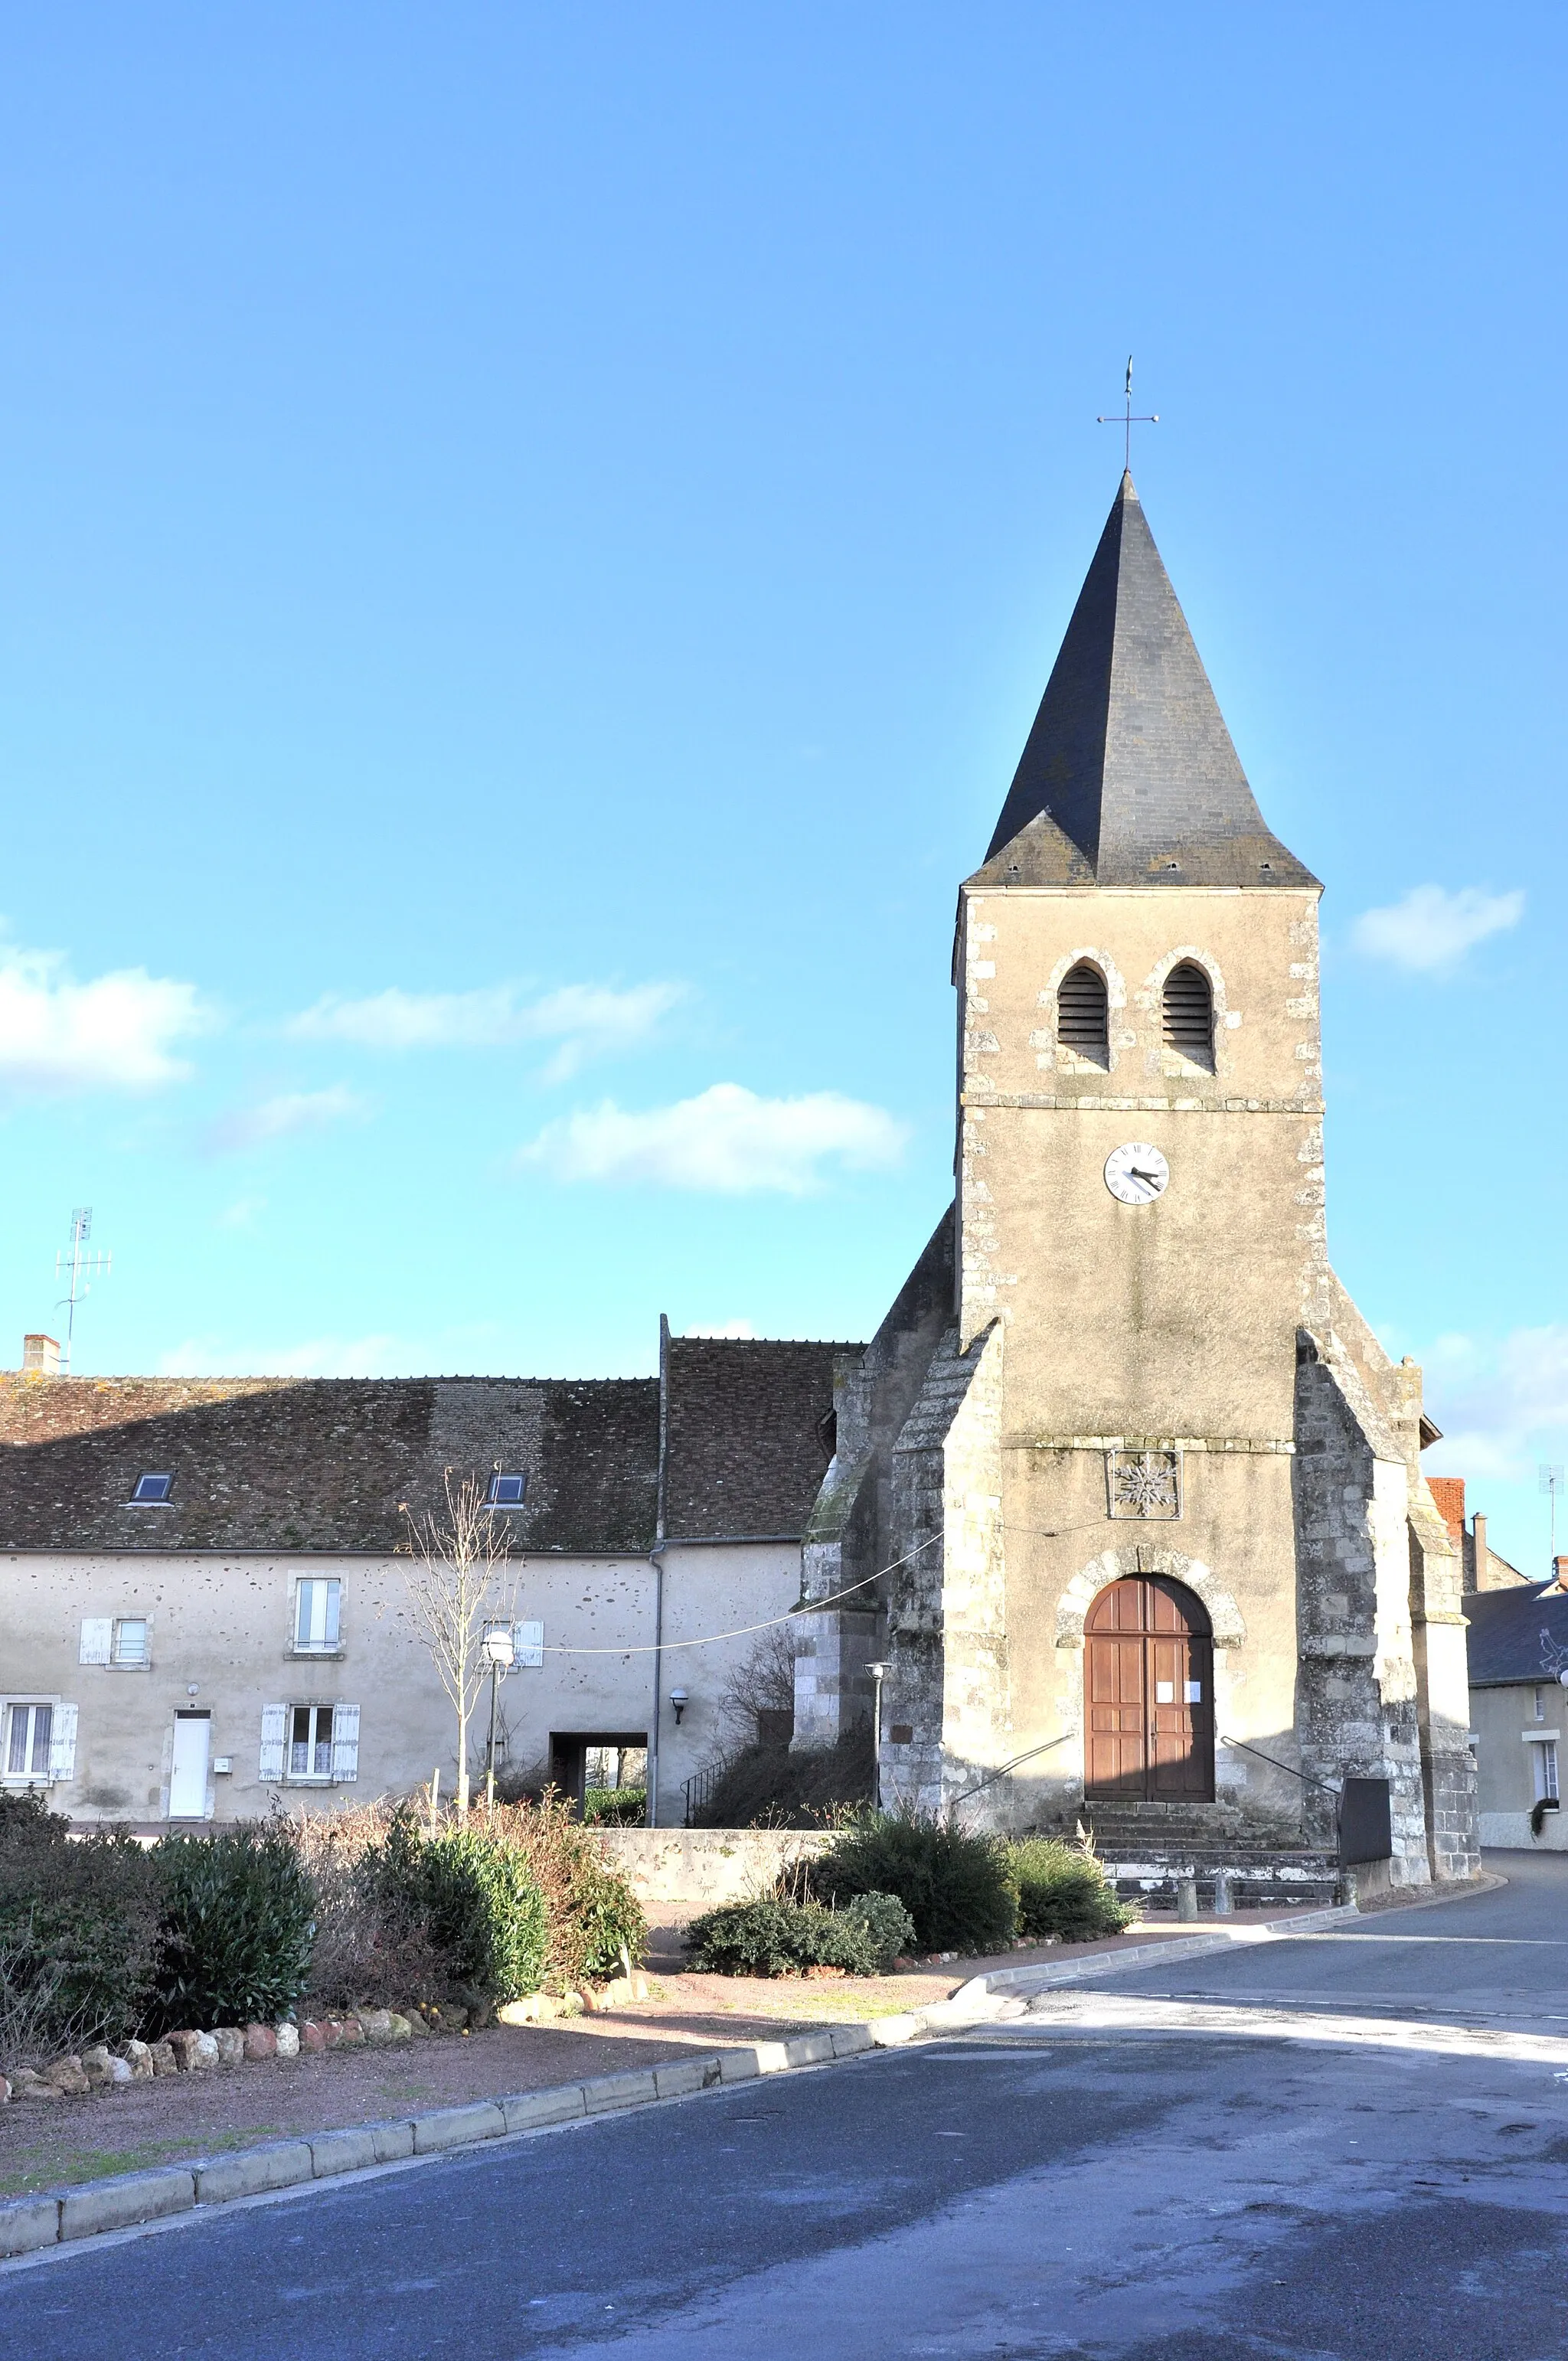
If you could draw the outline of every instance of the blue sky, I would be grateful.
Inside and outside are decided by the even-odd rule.
[[[81,1370],[630,1373],[652,1367],[656,1323],[848,1337],[868,1334],[946,1201],[951,1159],[949,941],[955,884],[981,855],[1117,478],[1118,439],[1096,425],[1134,349],[1153,428],[1135,461],[1150,517],[1269,822],[1325,881],[1331,1244],[1342,1274],[1392,1346],[1427,1362],[1430,1402],[1500,1547],[1544,1563],[1537,1462],[1568,1457],[1561,990],[1563,183],[1563,16],[1554,8],[969,5],[279,5],[249,12],[149,5],[7,10],[0,105],[0,766],[6,812],[0,1041],[7,1215],[0,1234],[0,1335],[50,1323],[70,1209],[87,1202],[115,1267],[80,1315]]]

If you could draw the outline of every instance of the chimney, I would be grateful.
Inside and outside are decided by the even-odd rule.
[[[1568,1592],[1568,1555],[1559,1554],[1552,1559],[1552,1577],[1557,1588]]]
[[[60,1346],[57,1340],[46,1334],[37,1334],[24,1336],[22,1369],[25,1376],[53,1377],[60,1375]]]
[[[1446,1525],[1454,1547],[1463,1554],[1465,1516],[1465,1483],[1463,1477],[1431,1477],[1427,1481],[1435,1504]]]
[[[1477,1510],[1473,1517],[1475,1588],[1479,1592],[1489,1588],[1489,1554],[1486,1539],[1486,1517]]]

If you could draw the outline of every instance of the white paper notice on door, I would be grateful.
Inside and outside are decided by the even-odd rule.
[[[1156,1680],[1156,1705],[1169,1705],[1175,1702],[1175,1682]]]

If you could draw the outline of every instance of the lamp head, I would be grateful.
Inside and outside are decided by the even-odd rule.
[[[680,1726],[685,1708],[689,1701],[688,1693],[683,1688],[677,1687],[671,1690],[669,1699],[674,1711],[677,1727]]]
[[[879,1682],[884,1679],[892,1668],[888,1662],[879,1660],[869,1663],[867,1669],[873,1680]]]
[[[492,1665],[503,1670],[510,1667],[514,1661],[514,1644],[510,1624],[494,1624],[487,1627],[483,1634],[482,1646],[486,1659]]]

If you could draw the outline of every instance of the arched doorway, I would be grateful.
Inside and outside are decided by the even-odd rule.
[[[1168,1576],[1148,1576],[1119,1579],[1097,1595],[1085,1620],[1085,1800],[1212,1801],[1214,1741],[1212,1625],[1197,1594]]]

